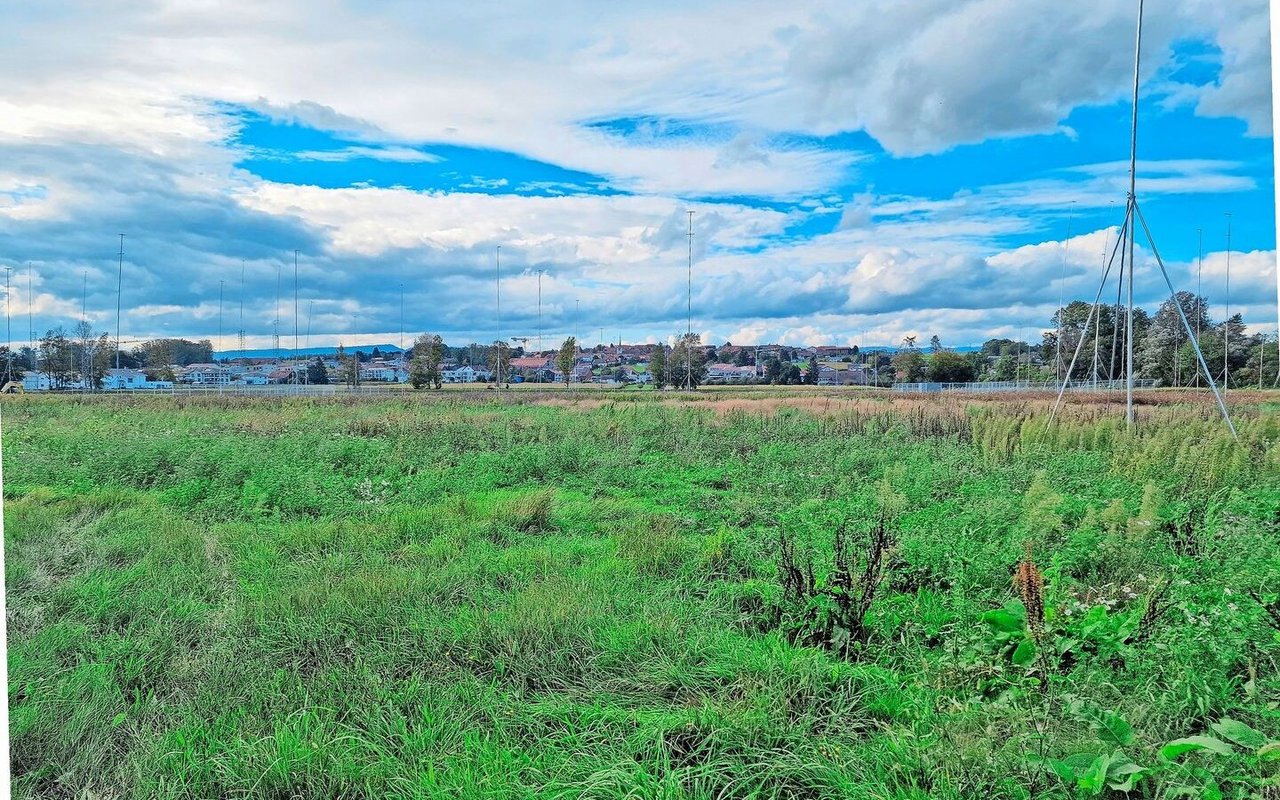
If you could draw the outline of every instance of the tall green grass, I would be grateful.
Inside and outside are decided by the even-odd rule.
[[[1051,429],[1041,402],[865,399],[854,402],[631,398],[616,402],[443,398],[305,400],[13,398],[3,405],[11,734],[15,797],[875,797],[1069,797],[1095,795],[1086,767],[1116,751],[1143,768],[1129,796],[1256,795],[1277,781],[1277,760],[1235,743],[1165,758],[1161,748],[1232,718],[1271,740],[1280,738],[1280,636],[1262,607],[1280,588],[1280,421],[1264,408],[1241,408],[1237,445],[1199,404],[1146,407],[1135,434],[1100,410],[1073,408]],[[868,645],[851,658],[788,643],[777,568],[780,535],[811,554],[819,578],[830,570],[835,529],[866,530],[882,510],[891,491],[895,543],[867,618]],[[993,628],[991,611],[1020,608],[1011,578],[1029,543],[1045,579],[1053,669],[1013,658],[1021,632]],[[1140,640],[1130,634],[1161,586],[1166,611]],[[1115,742],[1099,720],[1119,718],[1132,730],[1125,744]]]

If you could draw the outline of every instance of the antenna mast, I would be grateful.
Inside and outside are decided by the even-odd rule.
[[[1133,297],[1135,264],[1134,257],[1134,241],[1136,237],[1135,225],[1131,225],[1129,229],[1128,253],[1129,271],[1126,330],[1126,424],[1131,430],[1135,417],[1133,402],[1134,375],[1133,320],[1134,316]],[[1142,24],[1143,18],[1143,0],[1139,0],[1137,27],[1135,44],[1134,77],[1131,130],[1130,181],[1127,212],[1131,219],[1136,209],[1136,160]]]
[[[122,285],[122,274],[123,254],[125,234],[121,233],[119,236],[120,241],[118,267],[117,313],[117,327],[115,368],[118,370],[120,366],[121,330],[121,307]]]
[[[502,351],[504,344],[501,334],[501,280],[500,257],[501,246],[497,245],[495,252],[496,284],[496,318],[497,326],[494,345],[496,349],[495,355],[497,386],[501,390],[502,384]]]
[[[244,299],[245,277],[245,260],[242,258],[242,268],[240,281],[239,302],[239,319],[238,342],[239,353],[241,358],[245,358],[246,342],[244,323]]]
[[[29,341],[29,346],[32,352],[34,352],[35,346],[35,331],[32,316],[33,295],[32,284],[32,266],[30,261],[28,261],[28,317]]]
[[[688,254],[687,277],[687,324],[685,350],[686,358],[686,389],[692,391],[692,376],[691,371],[692,349],[691,324],[691,281],[692,259],[692,247],[694,234],[692,224],[694,211],[690,210],[688,214]]]
[[[13,380],[12,372],[13,368],[12,340],[10,322],[10,278],[12,271],[12,267],[4,267],[6,275],[5,294],[6,326],[7,340],[5,383]]]
[[[299,301],[298,260],[299,250],[295,249],[294,254],[294,358],[295,365],[298,356],[299,344]]]
[[[277,263],[277,289],[275,297],[275,309],[273,323],[273,340],[274,356],[278,363],[280,359],[279,310],[281,279],[281,268],[279,263]]]
[[[1135,383],[1134,360],[1134,306],[1133,301],[1135,264],[1134,253],[1137,228],[1140,223],[1146,239],[1159,268],[1184,330],[1191,339],[1195,335],[1175,291],[1148,225],[1136,200],[1136,159],[1139,77],[1143,5],[1143,0],[1139,0],[1135,54],[1133,103],[1130,150],[1130,182],[1124,223],[1085,324],[1086,331],[1098,311],[1098,304],[1116,256],[1120,254],[1120,274],[1118,291],[1123,288],[1126,248],[1128,264],[1128,294],[1126,328],[1126,424],[1131,431],[1135,422],[1133,391]],[[1214,380],[1197,341],[1193,341],[1193,348],[1199,364],[1212,391],[1222,416],[1234,438],[1238,437],[1223,398]],[[1053,424],[1084,342],[1081,336],[1050,414],[1049,425]]]
[[[1065,313],[1065,276],[1073,219],[1073,215],[1069,211],[1066,237],[1064,241],[1062,261],[1060,268],[1058,326],[1055,345],[1055,376],[1060,379],[1063,366],[1061,351],[1062,345],[1063,324]],[[1071,205],[1072,212],[1076,201],[1072,200]]]
[[[1228,367],[1230,324],[1230,269],[1232,222],[1232,216],[1231,212],[1226,212],[1227,226],[1226,243],[1227,247],[1226,260],[1225,308],[1224,315],[1224,355],[1223,362],[1224,366],[1222,392],[1227,392],[1229,382]]]

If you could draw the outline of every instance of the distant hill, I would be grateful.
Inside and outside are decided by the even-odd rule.
[[[323,356],[331,356],[336,354],[337,346],[302,348],[295,350],[283,347],[278,350],[272,348],[223,351],[215,352],[214,357],[219,360],[230,360],[243,358],[258,359],[279,357],[288,358]],[[349,353],[360,352],[369,353],[376,348],[382,353],[389,354],[402,352],[398,346],[390,344],[374,344],[370,345],[347,346],[345,350]]]

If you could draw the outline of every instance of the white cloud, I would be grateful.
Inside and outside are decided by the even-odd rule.
[[[37,310],[49,325],[77,312],[81,270],[90,272],[90,314],[100,325],[114,315],[114,234],[128,229],[126,335],[178,330],[212,336],[209,299],[223,280],[239,294],[240,259],[246,259],[247,328],[261,332],[273,317],[276,269],[294,247],[304,251],[302,275],[317,334],[384,336],[395,327],[399,283],[406,284],[413,321],[459,338],[489,336],[491,251],[501,242],[512,272],[503,289],[512,331],[535,324],[536,269],[542,268],[547,332],[569,330],[581,300],[583,321],[608,319],[638,336],[665,338],[682,320],[686,208],[695,208],[695,323],[736,340],[890,337],[913,331],[969,341],[1007,323],[1043,324],[1057,299],[1061,247],[1055,242],[1004,252],[1000,240],[1035,235],[1037,212],[1105,206],[1124,194],[1124,163],[1095,164],[1046,178],[982,187],[941,199],[864,192],[850,201],[835,194],[864,156],[815,143],[814,135],[864,129],[894,153],[930,152],[995,136],[1057,131],[1071,108],[1123,99],[1128,81],[1132,9],[1094,0],[1077,5],[1001,0],[784,4],[725,2],[592,5],[589,16],[571,3],[507,8],[501,16],[481,4],[431,15],[417,6],[230,2],[214,4],[102,3],[66,10],[12,3],[0,12],[0,252],[12,261],[31,257],[44,281]],[[584,197],[577,186],[542,184],[568,196],[542,197],[281,185],[235,169],[234,125],[221,104],[243,104],[275,119],[339,131],[358,143],[340,151],[303,153],[312,158],[430,159],[423,141],[496,148],[605,177],[636,196]],[[1149,16],[1150,75],[1159,75],[1175,37],[1207,39],[1223,50],[1220,82],[1188,90],[1200,114],[1238,116],[1262,132],[1265,45],[1259,0],[1231,9],[1202,0],[1182,0]],[[1254,188],[1240,163],[1184,160],[1141,164],[1142,196],[1239,191]],[[1073,236],[1065,292],[1089,292],[1094,285],[1103,232]],[[1240,254],[1241,306],[1263,310],[1275,254]],[[738,195],[811,201],[790,213],[731,202],[689,204],[680,198]],[[831,234],[791,238],[790,227],[839,210],[843,217]],[[638,132],[621,136],[585,122],[639,117]]]
[[[708,2],[693,8],[671,4],[592,6],[588,16],[573,2],[504,7],[502,15],[483,5],[429,14],[412,5],[381,6],[229,0],[214,7],[164,4],[104,4],[67,14],[43,14],[15,4],[0,12],[0,27],[24,32],[0,56],[7,82],[0,92],[0,135],[85,136],[144,144],[165,133],[187,141],[213,141],[226,132],[192,98],[247,104],[276,117],[394,141],[444,141],[506,150],[608,177],[638,191],[798,195],[829,185],[850,167],[849,155],[815,147],[774,144],[765,134],[866,130],[894,153],[931,152],[993,136],[1054,131],[1076,105],[1122,100],[1127,90],[1133,9],[1101,0],[1069,4],[1041,0],[933,0],[908,6],[887,0],[812,3],[800,8],[772,3]],[[1152,73],[1168,61],[1169,44],[1178,36],[1212,40],[1224,51],[1222,79],[1200,93],[1200,113],[1241,116],[1260,132],[1269,116],[1265,3],[1253,0],[1224,7],[1198,0],[1148,11],[1146,48]],[[722,142],[689,137],[677,147],[604,134],[580,123],[628,114],[722,123],[741,131]]]
[[[292,157],[301,160],[308,160],[328,162],[346,161],[363,158],[406,163],[436,163],[444,160],[438,156],[408,147],[370,147],[356,145],[333,150],[312,150],[293,153]]]

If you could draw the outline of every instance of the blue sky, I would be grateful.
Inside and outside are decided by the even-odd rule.
[[[891,344],[910,334],[960,345],[1008,335],[1039,338],[1060,298],[1092,297],[1106,247],[1121,220],[1127,181],[1133,9],[1103,2],[1059,5],[928,0],[907,12],[890,2],[671,6],[608,9],[571,3],[459,10],[446,15],[333,1],[320,13],[307,4],[227,4],[215,13],[168,5],[114,9],[72,4],[56,15],[0,10],[0,62],[18,78],[0,92],[0,262],[16,269],[9,307],[23,333],[76,322],[83,302],[94,327],[114,333],[117,233],[126,232],[123,339],[176,335],[219,340],[230,350],[241,326],[251,347],[294,334],[293,250],[298,250],[297,328],[314,343],[391,341],[432,330],[453,343],[541,333],[548,348],[565,335],[656,342],[684,329],[688,210],[694,211],[693,327],[712,341]],[[1256,329],[1274,331],[1276,294],[1274,178],[1266,4],[1251,0],[1228,15],[1189,1],[1148,12],[1140,108],[1138,197],[1177,284],[1191,289],[1202,228],[1204,292],[1215,305],[1225,299],[1227,212],[1231,212],[1231,305]],[[1146,247],[1140,254],[1139,300],[1154,307],[1162,294]],[[503,283],[499,316],[495,252],[501,246]],[[742,21],[727,32],[721,20],[732,10]]]

